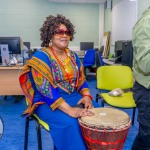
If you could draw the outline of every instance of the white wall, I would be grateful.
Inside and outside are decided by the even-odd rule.
[[[63,14],[64,15],[71,20],[71,21],[75,26],[76,33],[74,39],[71,43],[70,41],[70,46],[79,46],[80,42],[94,42],[95,46],[99,45],[99,9],[100,9],[98,4],[74,4],[56,3],[52,3],[47,0],[0,0],[0,36],[21,36],[23,40],[27,42],[31,42],[31,47],[39,47],[41,44],[40,37],[40,33],[39,29],[40,29],[46,17],[49,15]]]
[[[136,1],[122,0],[112,8],[112,31],[111,44],[114,45],[115,43],[115,41],[122,40],[131,40],[132,38],[132,29],[134,26],[137,20],[136,3]]]

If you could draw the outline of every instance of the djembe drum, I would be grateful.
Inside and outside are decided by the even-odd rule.
[[[130,127],[131,123],[130,117],[124,112],[120,110],[112,108],[96,108],[89,110],[91,111],[95,114],[92,116],[88,116],[79,118],[79,122],[81,129],[83,137],[88,148],[88,150],[121,150],[126,139],[128,131]]]

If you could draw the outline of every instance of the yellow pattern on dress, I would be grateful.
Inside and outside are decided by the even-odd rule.
[[[65,70],[62,68],[62,70],[64,77],[65,80],[69,80],[68,79],[66,72],[70,75],[69,76],[71,79],[74,78],[74,69],[70,61],[69,57],[68,57],[63,61],[61,61],[64,66]]]

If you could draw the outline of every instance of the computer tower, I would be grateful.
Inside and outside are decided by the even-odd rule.
[[[1,55],[2,63],[3,66],[8,66],[8,65],[10,61],[10,57],[9,52],[10,54],[8,44],[0,44]]]
[[[122,45],[123,41],[116,41],[115,44],[115,63],[121,63],[122,59]]]
[[[132,67],[133,56],[133,52],[132,41],[131,40],[129,41],[123,41],[122,46],[122,59],[121,64],[124,65],[131,67]]]

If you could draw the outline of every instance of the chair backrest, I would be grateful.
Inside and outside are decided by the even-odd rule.
[[[102,66],[97,69],[97,87],[98,89],[111,90],[116,89],[114,88],[128,89],[133,87],[133,77],[131,68],[127,66]]]
[[[102,67],[103,65],[104,67],[104,62],[100,51],[98,51],[98,57]]]
[[[85,54],[83,62],[84,67],[93,66],[95,63],[95,50],[93,49],[88,49]]]
[[[102,55],[104,50],[104,46],[102,45],[99,51],[100,51],[101,55]]]
[[[96,51],[96,66],[97,68],[101,66],[104,66],[104,62],[101,55],[100,51]]]

